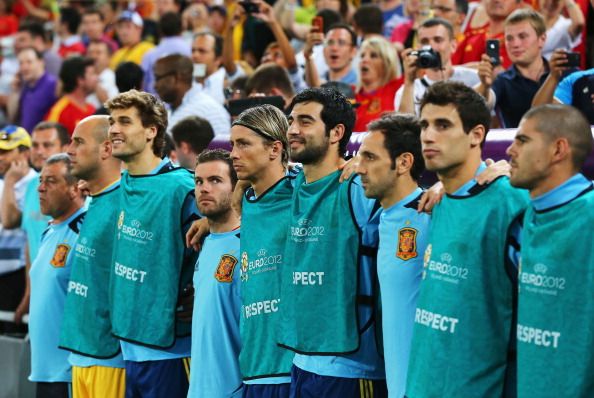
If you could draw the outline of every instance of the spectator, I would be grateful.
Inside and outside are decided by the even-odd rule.
[[[98,79],[93,60],[81,57],[72,57],[65,60],[60,71],[60,77],[64,94],[60,100],[58,100],[50,110],[47,116],[46,120],[60,123],[64,125],[71,135],[77,123],[81,120],[95,112],[95,108],[86,101],[86,97],[90,94],[94,92],[98,83]]]
[[[92,40],[87,47],[87,56],[94,61],[94,65],[98,76],[98,83],[95,89],[95,91],[86,98],[87,102],[97,108],[101,107],[103,103],[117,95],[119,93],[115,81],[115,73],[109,67],[110,58],[112,53],[111,48],[107,42],[100,40]]]
[[[220,104],[224,104],[224,92],[223,94],[225,75],[225,69],[221,67],[222,60],[223,42],[222,37],[210,32],[203,32],[195,35],[192,43],[191,52],[191,56],[194,67],[193,75],[195,82],[199,83],[204,92]]]
[[[376,4],[362,4],[353,15],[353,27],[360,41],[364,41],[368,38],[375,36],[383,36],[383,21],[382,12]]]
[[[38,23],[25,23],[20,26],[14,40],[14,51],[17,55],[22,49],[32,47],[41,53],[42,53],[46,72],[58,77],[62,62],[62,59],[57,52],[51,49],[51,45],[46,38],[44,27]]]
[[[106,26],[105,19],[102,12],[98,8],[92,7],[86,9],[82,15],[81,31],[83,35],[83,43],[88,47],[92,41],[103,41],[107,43],[110,48],[110,54],[114,53],[118,49],[118,45],[110,36],[105,33]]]
[[[154,83],[153,66],[158,59],[166,55],[173,54],[180,54],[186,56],[191,56],[191,49],[187,42],[181,37],[182,28],[180,15],[172,12],[167,12],[159,19],[159,27],[160,31],[163,36],[159,44],[154,48],[148,51],[144,56],[142,62],[142,66],[144,74],[144,91],[155,94]]]
[[[245,92],[248,96],[252,95],[281,96],[285,102],[285,108],[289,108],[288,107],[295,94],[293,87],[286,70],[276,64],[270,63],[259,66],[253,74],[249,78],[245,86]]]
[[[518,9],[507,18],[505,24],[505,43],[512,66],[504,72],[494,77],[494,68],[488,55],[484,54],[479,67],[479,75],[481,82],[477,87],[477,91],[487,99],[490,104],[494,104],[496,112],[502,127],[509,128],[517,127],[524,113],[530,109],[533,98],[546,79],[549,74],[549,65],[542,55],[542,50],[546,37],[546,27],[541,15],[530,9]]]
[[[206,149],[214,137],[214,132],[210,124],[206,119],[196,116],[188,116],[180,121],[171,128],[171,133],[175,146],[178,162],[180,166],[191,170],[196,164],[196,158],[202,151]]]
[[[404,21],[405,4],[400,0],[382,0],[378,2],[379,7],[382,12],[383,22],[384,29],[383,34],[385,38],[389,39],[392,35],[394,28]]]
[[[359,76],[360,81],[358,90],[356,94],[356,101],[359,105],[356,110],[356,123],[353,131],[360,132],[365,131],[368,123],[380,117],[382,113],[394,110],[394,103],[395,95],[402,83],[401,68],[399,61],[393,46],[384,37],[371,37],[362,43],[360,51]]]
[[[412,113],[419,114],[419,105],[428,87],[435,82],[445,80],[460,81],[471,88],[480,82],[476,71],[462,66],[452,66],[451,57],[457,45],[453,29],[449,22],[440,18],[433,18],[425,21],[418,29],[418,37],[420,45],[424,48],[428,46],[437,53],[440,59],[440,65],[429,68],[422,68],[416,64],[420,58],[410,49],[405,50],[403,54],[404,58],[405,79],[403,85],[396,94],[394,107],[401,113]]]
[[[124,62],[118,66],[115,72],[116,85],[120,93],[122,93],[134,89],[141,90],[144,74],[140,66],[132,62]]]
[[[0,131],[0,182],[0,193],[2,201],[11,200],[19,203],[23,202],[26,188],[29,182],[36,177],[36,173],[28,165],[28,160],[31,144],[31,139],[29,135],[23,128],[10,125]],[[26,236],[21,228],[9,230],[0,225],[0,250],[2,254],[0,258],[0,310],[7,311],[15,311],[25,293],[26,285],[26,277],[24,252],[26,244]],[[23,332],[27,330],[7,323],[0,322],[0,333]]]
[[[555,103],[560,104],[572,105],[580,110],[588,120],[591,125],[594,125],[594,68],[582,71],[576,71],[562,78],[563,74],[569,69],[565,66],[566,60],[566,53],[562,50],[556,50],[553,54],[549,63],[551,71],[549,75],[533,98],[532,106]]]
[[[12,12],[7,0],[2,0],[0,3],[0,37],[3,37],[11,35],[17,32],[19,22],[15,15]]]
[[[34,127],[42,120],[56,101],[56,88],[57,80],[55,76],[45,71],[45,65],[41,53],[32,47],[21,50],[17,57],[19,61],[20,90],[14,90],[14,99],[12,99],[17,106],[15,110],[8,113],[14,113],[13,117],[26,131],[33,131]]]
[[[20,19],[32,19],[41,21],[42,23],[52,21],[58,13],[56,1],[32,0],[16,0],[13,4],[12,9],[13,13]]]
[[[481,19],[476,16],[481,14],[476,12],[472,14],[469,24],[465,32],[465,37],[459,45],[454,55],[452,60],[454,64],[462,64],[479,62],[485,50],[487,39],[498,39],[502,44],[504,40],[504,26],[506,18],[515,10],[521,7],[521,0],[486,0],[484,4],[485,17]],[[507,68],[511,66],[512,62],[508,55],[505,47],[501,45],[501,55],[503,68]]]
[[[75,8],[67,7],[60,8],[60,20],[57,29],[57,31],[60,41],[58,53],[62,58],[65,58],[78,55],[81,56],[85,54],[86,50],[85,46],[77,33],[81,20],[81,16]]]
[[[352,85],[357,85],[357,74],[353,65],[353,61],[357,53],[357,38],[355,33],[349,25],[340,23],[331,26],[324,39],[324,34],[319,32],[310,32],[307,37],[304,49],[306,82],[311,87],[317,87],[326,82],[337,81]],[[313,58],[313,44],[323,41],[324,44],[323,49],[324,60],[328,67],[328,71],[320,78],[318,74],[316,64]]]
[[[418,43],[417,31],[418,27],[426,17],[428,11],[426,8],[426,4],[419,0],[408,0],[405,4],[405,13],[407,20],[400,23],[395,27],[389,40],[393,42],[396,48],[399,53],[406,48],[416,48]]]
[[[468,0],[433,0],[431,4],[431,10],[433,13],[433,17],[442,18],[448,21],[452,26],[457,43],[460,43],[464,39],[464,35],[462,27],[466,18],[469,9]]]
[[[540,11],[543,15],[547,29],[546,36],[546,40],[542,51],[545,58],[549,61],[555,49],[562,49],[569,51],[581,43],[581,33],[585,23],[585,18],[580,8],[574,0],[539,0]],[[565,17],[562,13],[564,9],[569,18]]]
[[[286,69],[288,73],[295,91],[299,92],[306,88],[306,86],[302,71],[298,68],[294,54],[289,42],[283,31],[278,29],[278,25],[274,25],[274,22],[270,22],[271,29],[277,40],[268,45],[265,50],[260,63],[262,64],[272,62]]]
[[[122,46],[112,57],[110,64],[110,68],[115,70],[120,63],[130,61],[140,65],[144,54],[154,47],[154,44],[142,40],[142,29],[144,24],[142,19],[138,13],[126,10],[119,15],[116,25],[116,30],[118,37],[121,42]]]
[[[229,134],[230,124],[230,116],[224,107],[198,88],[192,88],[192,76],[193,68],[190,58],[177,54],[173,54],[159,59],[154,65],[155,89],[161,99],[169,105],[168,116],[169,126],[173,126],[182,119],[191,115],[203,117],[211,124],[216,135]]]
[[[227,23],[227,11],[223,6],[219,5],[215,5],[208,8],[208,26],[211,31],[219,35],[223,35],[224,33],[225,27]]]

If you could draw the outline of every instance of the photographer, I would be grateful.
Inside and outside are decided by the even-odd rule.
[[[508,16],[505,22],[505,46],[509,57],[512,62],[512,66],[495,77],[494,70],[496,66],[488,55],[483,54],[479,67],[479,74],[481,83],[474,89],[486,99],[490,105],[494,104],[496,112],[502,127],[507,128],[517,127],[524,113],[530,109],[533,98],[549,74],[549,64],[542,55],[542,50],[546,37],[546,28],[544,20],[540,14],[530,9],[518,9]]]
[[[459,66],[453,66],[451,62],[451,56],[455,51],[457,43],[451,24],[446,20],[439,18],[433,18],[425,21],[418,29],[418,36],[419,42],[423,47],[419,50],[406,49],[403,53],[404,61],[404,70],[405,80],[403,85],[396,94],[394,105],[398,112],[419,114],[419,104],[428,87],[438,81],[451,80],[461,82],[471,87],[479,83],[478,73],[474,70]],[[423,74],[418,78],[420,69]]]

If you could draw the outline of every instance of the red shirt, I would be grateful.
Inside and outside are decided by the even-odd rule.
[[[464,39],[459,43],[455,53],[452,56],[452,63],[455,65],[459,65],[471,62],[479,62],[486,49],[486,41],[489,39],[499,39],[500,56],[502,60],[502,66],[506,69],[510,67],[512,63],[508,56],[505,45],[504,36],[503,32],[493,37],[487,37],[488,24],[483,27],[478,29],[474,29],[465,33]]]
[[[363,132],[367,131],[367,124],[381,117],[383,113],[394,111],[394,99],[397,91],[403,83],[403,77],[392,80],[385,85],[372,92],[367,93],[360,90],[355,97],[356,101],[359,105],[356,111],[356,121],[353,132]]]
[[[55,103],[44,120],[58,122],[64,125],[71,136],[74,130],[74,129],[79,122],[86,117],[91,115],[95,112],[95,108],[91,105],[87,103],[85,104],[84,108],[82,108],[71,100],[68,96],[64,96]]]
[[[66,58],[70,56],[84,56],[86,52],[86,47],[82,41],[78,41],[74,43],[69,45],[61,44],[58,49],[58,53],[62,58]]]
[[[0,37],[8,36],[13,34],[17,32],[19,22],[17,18],[12,14],[9,14],[0,16]]]

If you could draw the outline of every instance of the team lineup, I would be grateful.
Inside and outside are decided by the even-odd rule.
[[[508,152],[509,164],[486,164],[481,154],[492,116],[483,97],[462,83],[438,82],[428,87],[419,105],[419,116],[391,112],[370,123],[356,157],[348,161],[343,158],[356,121],[352,105],[343,95],[330,88],[309,88],[294,96],[287,115],[270,104],[247,109],[233,121],[230,132],[231,151],[208,149],[198,155],[194,171],[175,166],[163,153],[167,128],[167,110],[153,94],[132,90],[118,95],[105,104],[110,116],[89,116],[76,125],[67,153],[51,156],[42,168],[38,189],[41,213],[52,217],[31,267],[30,337],[31,341],[31,377],[42,396],[107,397],[245,397],[249,398],[370,397],[422,398],[441,397],[594,397],[593,358],[587,353],[594,342],[594,302],[588,294],[594,286],[594,202],[594,185],[580,172],[592,149],[591,126],[578,110],[565,105],[545,105],[531,109],[523,117]],[[418,183],[425,169],[436,173],[440,182],[426,191]],[[78,180],[85,180],[90,199],[83,193]]]

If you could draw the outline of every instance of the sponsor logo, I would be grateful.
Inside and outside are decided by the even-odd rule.
[[[441,280],[449,283],[458,284],[462,281],[468,279],[469,269],[463,266],[455,264],[454,258],[450,253],[444,252],[439,257],[439,261],[432,259],[430,254],[428,260],[426,251],[425,260],[425,269],[432,279]]]
[[[221,257],[214,276],[220,282],[231,283],[233,280],[233,273],[236,265],[238,261],[233,255],[226,254]]]
[[[312,225],[312,220],[304,219],[306,218],[297,220],[297,226],[290,226],[291,235],[291,239],[296,242],[317,242],[321,236],[325,236],[325,226],[320,226]]]
[[[125,221],[124,211],[123,210],[120,214],[118,221],[118,239],[120,239],[122,234],[124,239],[131,240],[137,243],[145,244],[153,240],[154,236],[153,232],[142,228],[142,223],[138,220],[132,220],[129,225]]]
[[[58,244],[55,249],[54,253],[50,261],[50,265],[56,268],[64,268],[68,254],[71,248],[68,244]]]
[[[565,289],[566,282],[565,278],[554,275],[551,275],[549,267],[542,263],[537,263],[525,270],[520,259],[520,287],[528,292],[555,296]]]
[[[417,235],[417,230],[413,228],[409,227],[405,227],[400,229],[398,233],[398,248],[395,256],[405,261],[417,257],[417,245],[416,241]]]

